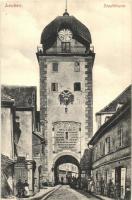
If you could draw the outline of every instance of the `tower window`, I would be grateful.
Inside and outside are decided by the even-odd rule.
[[[77,60],[77,62],[75,62],[74,68],[74,72],[80,72],[80,64]]]
[[[81,89],[81,83],[80,82],[76,82],[75,84],[74,82],[74,91],[80,91]]]
[[[58,63],[53,63],[52,68],[53,73],[54,72],[58,72]]]
[[[69,137],[68,136],[68,132],[65,132],[65,138],[67,141]]]
[[[58,83],[51,83],[51,91],[58,91]]]
[[[70,42],[62,42],[61,45],[62,52],[65,53],[71,52],[71,47]]]

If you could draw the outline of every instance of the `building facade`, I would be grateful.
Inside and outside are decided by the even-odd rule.
[[[117,110],[124,104],[131,99],[131,85],[129,86],[120,94],[109,104],[102,109],[98,112],[96,114],[96,119],[97,129],[99,129],[101,125],[103,125]]]
[[[65,156],[69,156],[69,160],[72,164],[79,163],[82,154],[87,145],[87,143],[92,136],[93,132],[93,104],[92,81],[92,71],[95,55],[92,48],[90,48],[91,42],[91,35],[87,27],[75,18],[76,17],[70,16],[66,10],[63,16],[56,17],[56,18],[44,28],[41,37],[42,48],[39,47],[37,53],[37,57],[40,69],[40,125],[43,135],[46,140],[45,153],[43,168],[44,179],[48,178],[50,182],[55,182],[56,166],[57,161],[62,157],[63,162],[66,162]],[[74,163],[73,160],[77,160]]]
[[[114,198],[125,199],[130,191],[131,185],[131,151],[131,101],[130,103],[131,90],[129,90],[129,97],[127,97],[127,101],[119,107],[118,106],[119,101],[116,101],[118,109],[116,111],[97,131],[88,144],[93,145],[92,160],[92,175],[94,180],[95,186],[95,190],[97,194],[101,194],[105,196],[109,196],[110,198]],[[109,109],[110,111],[110,106]]]
[[[35,165],[34,180],[34,188],[35,192],[38,192],[42,185],[43,180],[42,177],[43,177],[42,174],[42,166],[43,162],[42,162],[44,155],[43,144],[45,143],[44,139],[40,133],[41,132],[34,131],[36,132],[33,132],[32,144],[33,150],[33,159],[35,162],[36,167]]]
[[[14,147],[13,136],[14,118],[14,99],[13,99],[9,96],[6,95],[2,93],[1,96],[1,197],[6,197],[6,198],[14,193],[14,184],[13,180],[14,174]]]
[[[39,154],[36,159],[35,152],[36,148],[35,150],[36,145],[34,137],[37,135],[37,140],[39,141],[39,145],[40,151],[42,146],[41,142],[43,137],[39,137],[39,133],[35,135],[36,129],[36,87],[13,86],[12,86],[2,86],[2,93],[8,95],[10,95],[14,100],[14,114],[15,112],[13,119],[13,148],[9,148],[9,144],[6,150],[12,150],[14,155],[14,175],[13,179],[14,183],[14,194],[17,194],[16,185],[19,179],[23,182],[27,181],[29,185],[30,196],[31,195],[33,194],[35,189],[39,189],[39,180],[40,176],[38,176],[39,171],[38,169],[41,164],[41,155]],[[9,123],[8,123],[7,119],[5,119],[8,126],[6,127],[9,127]],[[6,141],[3,141],[3,145],[6,144]],[[3,132],[6,134],[6,131]],[[4,123],[2,120],[2,124]]]

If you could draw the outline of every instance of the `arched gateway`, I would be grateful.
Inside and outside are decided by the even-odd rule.
[[[90,48],[91,42],[91,35],[87,27],[74,17],[65,12],[62,16],[57,17],[43,29],[41,37],[41,47],[38,47],[37,57],[40,68],[40,120],[42,133],[46,140],[46,145],[44,146],[43,175],[43,179],[48,179],[49,181],[54,183],[56,180],[56,169],[59,164],[69,162],[77,165],[80,171],[79,163],[83,154],[84,150],[87,146],[87,141],[92,137],[93,123],[92,115],[93,111],[92,104],[93,104],[92,87],[92,71],[95,55],[92,48]]]
[[[60,156],[59,158],[55,159],[54,164],[54,169],[53,167],[54,175],[54,183],[57,184],[59,183],[59,178],[58,169],[59,165],[66,163],[70,163],[76,165],[78,168],[78,175],[80,178],[81,172],[79,160],[72,155],[68,154],[70,153],[65,153],[65,154]]]

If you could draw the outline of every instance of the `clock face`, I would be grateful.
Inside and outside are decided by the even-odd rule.
[[[58,35],[60,40],[63,42],[69,42],[72,38],[72,32],[68,29],[61,29],[63,30],[59,31]]]

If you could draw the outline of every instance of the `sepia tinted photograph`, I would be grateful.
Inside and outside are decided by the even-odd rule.
[[[104,200],[131,200],[131,92],[132,88],[131,81],[131,70],[132,58],[131,54],[132,32],[131,26],[132,6],[131,0],[93,0],[28,0],[1,0],[0,6],[1,18],[0,22],[1,66],[1,166],[1,180],[0,191],[2,200],[32,200],[95,200],[99,199]]]

